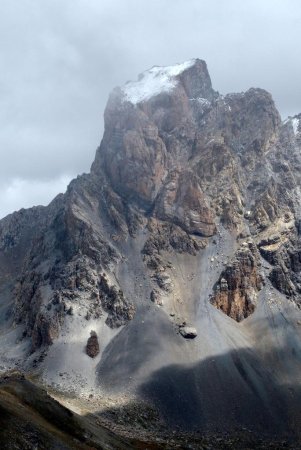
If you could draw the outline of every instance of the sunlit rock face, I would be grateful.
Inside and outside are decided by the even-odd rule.
[[[300,115],[282,122],[270,94],[263,90],[252,88],[245,92],[223,96],[213,89],[205,61],[197,59],[173,66],[152,68],[110,94],[105,113],[105,131],[90,172],[72,181],[66,193],[55,198],[49,206],[20,211],[0,220],[0,364],[4,369],[17,366],[29,371],[35,368],[42,381],[64,391],[88,395],[92,392],[142,398],[157,408],[167,421],[185,428],[229,430],[239,425],[255,430],[288,430],[299,421],[300,360],[301,228],[301,140]],[[295,392],[294,397],[286,392],[287,386]]]
[[[227,266],[221,275],[213,296],[211,303],[223,312],[233,319],[239,322],[246,318],[253,313],[257,305],[257,293],[262,287],[262,277],[259,272],[260,266],[260,262],[257,250],[254,244],[245,242],[241,248],[236,253],[232,261]]]

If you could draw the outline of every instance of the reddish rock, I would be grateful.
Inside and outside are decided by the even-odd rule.
[[[222,272],[211,301],[214,306],[233,319],[239,322],[246,318],[255,311],[257,300],[257,292],[261,289],[263,281],[258,269],[259,260],[257,251],[254,245],[249,243],[249,246],[241,248],[236,254],[234,261]]]
[[[91,331],[90,336],[87,341],[86,350],[87,355],[92,358],[94,358],[98,355],[100,350],[99,348],[99,344],[97,335],[95,331]]]

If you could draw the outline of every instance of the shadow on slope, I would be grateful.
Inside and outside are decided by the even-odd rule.
[[[258,340],[267,344],[261,346],[259,341],[253,348],[241,348],[234,332],[232,338],[232,349],[225,353],[203,359],[196,363],[185,363],[185,354],[197,345],[205,347],[212,344],[209,330],[201,330],[195,342],[187,342],[176,334],[168,318],[159,312],[146,312],[137,317],[114,338],[106,348],[97,369],[97,379],[100,386],[106,390],[122,394],[127,388],[137,390],[141,397],[148,400],[172,426],[179,426],[186,430],[232,430],[243,427],[264,433],[279,434],[301,429],[301,401],[301,345],[300,336],[293,324],[297,319],[276,312],[271,319],[267,317],[258,319],[253,327]],[[225,338],[230,342],[230,336],[224,333],[224,329],[220,328],[215,331],[220,334],[215,344]],[[169,363],[172,359],[179,364]],[[217,345],[213,353],[218,353]]]
[[[179,365],[171,365],[155,372],[140,388],[141,394],[155,404],[172,425],[176,425],[189,430],[198,429],[223,431],[240,427],[256,430],[273,432],[287,429],[289,423],[286,411],[283,407],[283,398],[271,375],[254,356],[250,351],[243,349],[208,358],[197,364],[187,367]]]
[[[265,367],[264,360],[256,356],[252,350],[241,349],[208,358],[194,365],[170,365],[154,372],[139,388],[139,393],[158,414],[158,423],[145,411],[131,403],[102,411],[100,415],[131,429],[134,434],[148,430],[154,437],[159,435],[169,448],[177,448],[176,443],[187,443],[192,446],[186,448],[206,448],[207,443],[216,449],[285,448],[301,448],[300,434],[301,418],[301,390],[299,385],[291,386],[278,383],[277,376]],[[174,434],[171,442],[168,436],[172,430]]]
[[[178,426],[186,430],[223,433],[227,432],[233,435],[242,430],[249,430],[259,437],[269,436],[286,437],[290,439],[296,439],[300,429],[301,421],[301,413],[300,409],[301,393],[300,386],[293,386],[279,385],[273,374],[264,368],[262,362],[246,349],[242,349],[210,358],[190,367],[185,367],[178,365],[169,366],[155,372],[140,388],[141,394],[156,406],[172,427]]]

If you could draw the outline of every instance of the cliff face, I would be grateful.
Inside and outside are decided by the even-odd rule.
[[[165,68],[155,67],[139,76],[138,81],[115,89],[109,99],[105,114],[105,132],[90,173],[71,181],[66,194],[57,197],[49,206],[19,211],[0,221],[0,337],[3,343],[0,355],[3,367],[18,365],[30,371],[35,366],[43,380],[62,389],[89,392],[100,389],[117,393],[129,392],[146,397],[176,422],[187,427],[233,426],[239,413],[242,423],[254,428],[284,422],[283,428],[289,427],[290,418],[284,419],[279,410],[290,401],[293,411],[299,394],[300,319],[301,217],[300,199],[301,137],[300,116],[282,122],[270,94],[260,89],[251,89],[244,93],[222,96],[213,90],[205,62],[197,59],[183,64]],[[167,379],[171,379],[175,403],[170,409],[168,399],[161,405],[154,393],[164,387]],[[230,402],[224,393],[229,388],[235,398],[248,398],[251,391],[257,391],[251,409],[243,402]],[[85,352],[91,331],[97,334],[97,348],[91,359]],[[186,400],[186,419],[191,413],[195,419],[188,425],[175,400],[183,394]],[[180,371],[199,379],[185,391]],[[193,339],[185,340],[185,329],[193,330]],[[294,398],[290,398],[284,385],[296,390]],[[261,411],[262,425],[254,419]],[[177,364],[177,368],[170,371],[161,369]],[[210,365],[211,381],[204,374]],[[213,421],[212,404],[217,412]]]

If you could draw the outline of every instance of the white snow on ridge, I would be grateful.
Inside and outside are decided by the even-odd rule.
[[[292,124],[295,136],[298,132],[299,122],[299,119],[295,118],[292,119]]]
[[[294,135],[297,135],[299,132],[298,127],[299,129],[300,119],[297,119],[299,118],[289,116],[289,117],[284,120],[283,123],[284,124],[290,123],[293,129],[294,133]]]
[[[174,78],[195,64],[195,59],[192,59],[181,64],[177,64],[172,66],[163,67],[155,66],[141,74],[137,82],[128,82],[122,89],[126,101],[136,104],[146,100],[162,92],[169,92],[176,86],[177,82]]]

